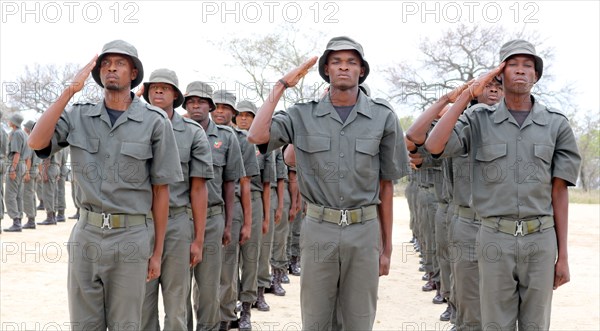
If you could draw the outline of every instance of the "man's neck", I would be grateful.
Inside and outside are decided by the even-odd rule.
[[[358,94],[358,86],[353,87],[353,88],[345,90],[336,89],[332,87],[329,92],[331,102],[333,106],[351,106],[355,105],[357,100]]]
[[[197,122],[202,126],[202,127],[205,131],[207,130],[210,120],[208,117],[205,120]]]
[[[530,93],[519,94],[513,93],[506,93],[504,99],[505,97],[505,102],[508,109],[515,111],[529,111],[532,109],[533,105],[532,99]]]
[[[129,90],[122,90],[118,91],[110,90],[105,89],[105,99],[104,97],[105,106],[110,109],[119,111],[123,111],[127,110],[132,101],[131,95]]]

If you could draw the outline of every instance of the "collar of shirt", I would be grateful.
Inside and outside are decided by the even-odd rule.
[[[143,115],[142,111],[145,110],[141,101],[132,91],[131,93],[132,101],[128,108],[125,112],[121,117],[125,116],[129,119],[139,122],[143,122]],[[110,127],[111,125],[110,119],[106,110],[104,102],[99,102],[86,114],[91,117],[99,117],[106,122]],[[117,120],[116,124],[121,121]]]
[[[533,105],[530,116],[526,119],[522,126],[523,129],[526,126],[531,122],[533,122],[539,125],[548,125],[548,120],[546,107],[540,103],[532,96]],[[505,102],[504,98],[494,107],[496,108],[492,115],[494,123],[500,123],[506,120],[508,120],[517,124],[515,119],[509,112]]]
[[[213,121],[209,119],[209,122],[207,127],[206,132],[207,135],[216,136],[218,137],[218,129]]]
[[[372,111],[367,97],[361,92],[360,92],[356,103],[345,123],[351,122],[357,117],[357,112],[369,118],[372,118]],[[320,100],[317,105],[315,111],[315,115],[321,117],[330,114],[331,117],[341,122],[338,114],[335,110],[331,101],[329,93],[325,97]]]
[[[180,132],[185,131],[185,123],[182,116],[180,115],[175,111],[174,112],[171,121],[173,129]]]

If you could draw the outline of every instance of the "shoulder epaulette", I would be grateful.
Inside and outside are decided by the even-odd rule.
[[[201,128],[201,125],[194,120],[184,117],[182,117],[184,122],[186,122],[188,124],[196,126]]]
[[[563,112],[562,111],[555,108],[546,107],[546,109],[548,112],[555,113],[561,115],[566,118],[568,119],[567,115]]]
[[[393,111],[394,110],[392,105],[386,100],[381,98],[372,98],[372,101],[377,104],[380,105],[384,106],[388,108]]]
[[[150,110],[154,111],[158,113],[164,118],[166,119],[167,117],[166,112],[162,110],[162,109],[147,103],[146,105],[145,103],[146,108]]]

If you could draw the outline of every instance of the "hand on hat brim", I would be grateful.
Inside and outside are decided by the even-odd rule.
[[[294,87],[308,72],[316,63],[318,58],[317,56],[314,56],[296,68],[286,74],[282,79],[286,84],[287,82],[288,87]]]
[[[139,98],[141,98],[143,95],[145,88],[146,87],[142,84],[138,91],[134,94]]]
[[[82,90],[85,84],[85,82],[90,75],[95,66],[98,59],[98,53],[91,60],[88,64],[87,64],[74,76],[69,88],[73,94],[74,94]]]
[[[506,62],[502,62],[499,66],[487,73],[477,78],[469,87],[469,93],[471,94],[471,98],[474,99],[483,94],[486,85],[489,83],[502,72],[505,66]]]

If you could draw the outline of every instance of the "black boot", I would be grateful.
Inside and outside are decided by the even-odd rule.
[[[281,271],[281,283],[284,284],[289,284],[290,282],[287,271],[287,269],[280,269]]]
[[[79,208],[77,208],[77,210],[75,214],[67,218],[72,219],[77,219],[75,220],[79,219]]]
[[[56,222],[65,222],[66,220],[64,212],[64,208],[63,210],[58,210],[57,212],[56,219],[55,217]]]
[[[56,225],[57,223],[55,217],[55,212],[47,212],[47,219],[41,222],[36,223],[39,225]]]
[[[5,232],[22,232],[21,221],[21,219],[20,218],[16,218],[14,219],[13,220],[13,224],[11,227],[7,228],[4,229]]]
[[[264,296],[265,287],[258,287],[257,295],[257,299],[255,303],[254,302],[253,307],[258,309],[260,311],[269,311],[270,307],[266,302]]]
[[[44,204],[42,199],[41,201],[40,199],[39,205],[35,208],[38,210],[45,210]]]
[[[28,221],[24,226],[23,224],[22,229],[36,229],[36,227],[35,218],[29,217],[28,216]]]
[[[271,293],[272,293],[277,296],[285,296],[286,292],[284,288],[281,286],[281,282],[283,270],[282,269],[274,268],[273,270],[273,274],[271,286]]]
[[[290,274],[294,275],[295,276],[300,276],[301,272],[300,263],[300,257],[298,256],[291,256],[290,265]]]
[[[238,324],[238,329],[241,331],[250,331],[252,330],[251,319],[251,305],[253,305],[249,302],[243,302],[242,305],[242,309],[240,314],[240,318]]]

